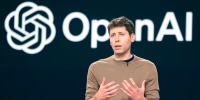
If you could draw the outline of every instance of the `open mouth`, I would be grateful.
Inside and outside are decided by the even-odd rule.
[[[115,49],[120,49],[121,47],[121,45],[115,45],[115,47],[114,45]]]

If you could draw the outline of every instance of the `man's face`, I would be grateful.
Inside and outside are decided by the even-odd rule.
[[[130,53],[131,43],[134,42],[135,36],[134,34],[129,35],[128,31],[126,30],[125,26],[121,26],[117,27],[114,27],[110,29],[110,43],[113,50],[115,54],[123,54]]]

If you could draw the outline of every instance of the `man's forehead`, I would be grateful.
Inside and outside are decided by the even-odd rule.
[[[121,33],[128,32],[124,26],[122,27],[114,27],[110,29],[110,33]]]
[[[123,26],[116,26],[109,28],[111,29],[124,28],[125,29],[127,27]]]

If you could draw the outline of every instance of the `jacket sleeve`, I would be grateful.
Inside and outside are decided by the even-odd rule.
[[[90,99],[95,95],[99,88],[99,85],[95,76],[94,73],[95,72],[93,64],[92,66],[91,64],[88,70],[87,79],[86,87],[85,100],[89,100]]]
[[[145,98],[146,96],[147,100],[159,100],[160,98],[159,94],[159,90],[158,75],[157,70],[155,65],[153,64],[152,63],[153,66],[151,71],[150,69],[149,77],[146,83],[145,94]]]

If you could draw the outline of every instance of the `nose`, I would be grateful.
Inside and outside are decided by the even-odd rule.
[[[119,42],[119,37],[120,36],[116,35],[115,40],[115,42]]]

